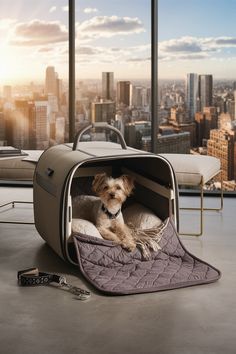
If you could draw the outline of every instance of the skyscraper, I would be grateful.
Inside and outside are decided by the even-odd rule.
[[[130,105],[141,108],[145,106],[147,101],[147,91],[141,86],[136,86],[132,84],[130,86]]]
[[[189,73],[188,75],[187,73],[186,90],[186,100],[187,112],[188,120],[191,122],[193,122],[195,118],[195,113],[197,112],[198,108],[198,85],[198,75],[194,73]]]
[[[36,148],[39,149],[44,149],[48,147],[49,145],[49,119],[48,115],[49,109],[48,101],[35,101],[35,105],[36,125]]]
[[[210,131],[213,129],[217,129],[218,123],[218,116],[217,111],[215,107],[204,107],[202,112],[197,112],[195,115],[196,132],[197,146],[203,146],[203,139],[209,139],[210,135]]]
[[[186,113],[185,109],[181,106],[173,106],[170,111],[171,114],[170,119],[171,117],[171,121],[173,121],[179,124],[184,124],[186,121]]]
[[[30,101],[26,100],[15,100],[15,109],[12,113],[13,133],[13,145],[19,148],[26,149],[35,148],[35,145],[32,145],[33,139],[35,143],[35,114],[34,103]]]
[[[203,111],[204,107],[210,107],[212,106],[213,94],[213,79],[212,75],[200,75],[199,78],[199,96],[200,110]]]
[[[50,66],[46,68],[45,88],[45,92],[46,94],[50,94],[54,95],[58,97],[58,76],[56,72],[55,73],[55,68],[52,66]]]
[[[216,157],[220,159],[223,176],[224,181],[234,180],[236,177],[236,133],[233,129],[228,130],[224,129],[214,129],[210,131],[210,138],[207,143],[207,153],[208,155]]]
[[[111,121],[115,120],[115,103],[113,102],[106,102],[100,101],[102,102],[92,102],[91,109],[91,119],[92,123],[99,122],[106,122],[111,123]]]
[[[103,99],[112,100],[114,99],[114,73],[112,72],[102,72],[102,97]]]
[[[63,117],[58,117],[56,118],[55,129],[55,140],[57,144],[65,143],[64,142],[65,136],[65,118]]]
[[[130,81],[118,81],[117,84],[117,100],[118,104],[122,104],[126,106],[129,106],[130,104]]]

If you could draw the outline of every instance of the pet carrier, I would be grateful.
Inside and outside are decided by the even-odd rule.
[[[177,234],[178,226],[178,190],[174,172],[169,162],[161,156],[127,147],[122,135],[115,127],[102,123],[95,123],[84,128],[77,134],[74,144],[63,144],[51,147],[42,154],[37,164],[34,179],[34,214],[36,228],[41,236],[61,258],[71,263],[78,265],[84,276],[97,288],[107,293],[118,294],[123,294],[156,291],[211,282],[219,278],[220,274],[218,270],[193,256],[184,248]],[[118,176],[124,174],[132,176],[135,181],[135,189],[132,196],[128,198],[122,209],[125,215],[126,211],[139,212],[142,208],[157,216],[161,221],[163,226],[160,235],[158,248],[150,250],[150,256],[147,260],[138,246],[135,251],[130,252],[111,241],[102,239],[81,231],[72,233],[72,221],[76,218],[73,200],[79,195],[92,195],[91,185],[95,175],[104,172],[113,176]],[[84,133],[92,129],[105,129],[106,134],[116,135],[119,142],[81,141]],[[133,215],[133,220],[141,216]]]

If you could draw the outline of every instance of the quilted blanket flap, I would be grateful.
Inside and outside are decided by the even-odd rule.
[[[137,247],[135,251],[129,252],[113,242],[86,235],[78,234],[74,235],[74,244],[75,244],[79,267],[86,279],[98,289],[103,292],[111,294],[126,294],[152,292],[172,289],[202,284],[214,282],[220,278],[221,274],[219,270],[191,254],[186,249],[180,240],[172,221],[169,219],[160,241],[160,249],[157,251],[150,251],[150,259],[145,259],[141,250]]]

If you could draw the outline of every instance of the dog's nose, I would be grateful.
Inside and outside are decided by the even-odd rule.
[[[115,195],[112,191],[110,194],[111,199],[112,198],[116,197],[115,196]]]

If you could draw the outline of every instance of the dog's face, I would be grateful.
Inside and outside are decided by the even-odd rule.
[[[94,191],[101,199],[104,205],[108,208],[118,204],[121,205],[131,193],[134,187],[134,182],[132,177],[127,175],[122,175],[121,177],[117,178],[108,177],[105,173],[101,174],[97,174],[94,178],[92,186]]]

